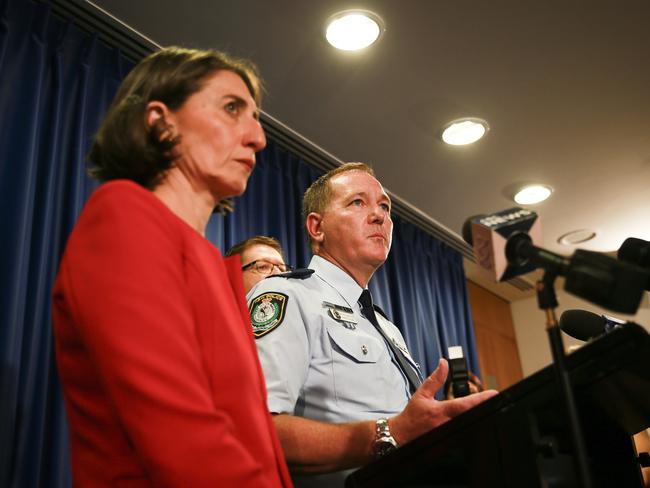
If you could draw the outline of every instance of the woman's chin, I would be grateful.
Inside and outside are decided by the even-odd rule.
[[[238,182],[230,185],[220,185],[212,191],[213,194],[217,203],[222,200],[226,198],[237,197],[244,193],[247,187],[247,180],[241,183]]]

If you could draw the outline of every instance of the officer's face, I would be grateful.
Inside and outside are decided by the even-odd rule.
[[[322,217],[320,228],[323,234],[323,239],[320,245],[319,253],[332,258],[338,264],[349,272],[354,268],[359,269],[364,273],[369,270],[368,278],[386,259],[392,243],[392,221],[390,215],[391,202],[381,185],[374,177],[364,171],[354,170],[337,175],[330,180],[332,195],[331,200]]]

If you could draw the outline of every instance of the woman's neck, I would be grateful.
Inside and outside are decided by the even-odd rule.
[[[205,236],[205,231],[208,221],[214,210],[219,200],[205,187],[199,188],[195,186],[176,168],[172,167],[167,173],[162,181],[152,192],[175,214],[202,235]]]

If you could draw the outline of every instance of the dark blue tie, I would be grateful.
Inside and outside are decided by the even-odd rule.
[[[364,289],[359,299],[362,313],[374,326],[382,337],[389,348],[392,352],[398,366],[407,378],[409,383],[409,390],[412,395],[421,383],[420,378],[409,363],[404,354],[383,331],[378,322],[374,309],[372,298],[369,289]]]

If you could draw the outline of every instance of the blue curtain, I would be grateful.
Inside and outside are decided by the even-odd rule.
[[[469,368],[479,376],[480,371],[461,255],[430,235],[413,225],[398,218],[394,218],[394,237],[392,250],[386,263],[376,274],[370,284],[370,288],[378,303],[401,330],[413,356],[420,364],[425,374],[430,374],[435,368],[440,357],[446,357],[448,346],[462,346],[468,361]]]
[[[301,209],[302,195],[308,187],[322,172],[311,166],[270,140],[267,147],[257,155],[257,164],[244,195],[235,199],[235,213],[226,217],[213,216],[205,235],[222,250],[226,250],[234,244],[253,235],[267,235],[275,237],[282,243],[288,262],[300,266],[306,266],[311,258],[301,220]]]
[[[48,6],[28,0],[0,0],[0,261],[0,486],[16,487],[71,486],[65,414],[53,356],[50,311],[51,289],[65,242],[82,207],[97,184],[87,178],[84,160],[92,137],[121,80],[134,64],[116,49],[105,45],[95,37],[53,16]],[[427,373],[431,371],[448,345],[464,345],[471,369],[479,371],[460,255],[409,223],[395,217],[394,245],[389,259],[370,284],[377,302],[401,328],[412,351]],[[302,230],[300,207],[302,193],[321,172],[271,141],[260,155],[246,195],[236,200],[236,212],[229,217],[214,216],[206,234],[222,251],[241,239],[257,234],[273,235],[283,243],[289,262],[304,267],[311,257]]]
[[[66,425],[61,393],[54,364],[50,312],[51,288],[65,241],[87,197],[96,185],[85,176],[84,158],[90,138],[118,85],[133,65],[114,50],[102,45],[97,39],[52,16],[47,6],[27,0],[0,1],[0,230],[0,398],[0,486],[70,486]]]

